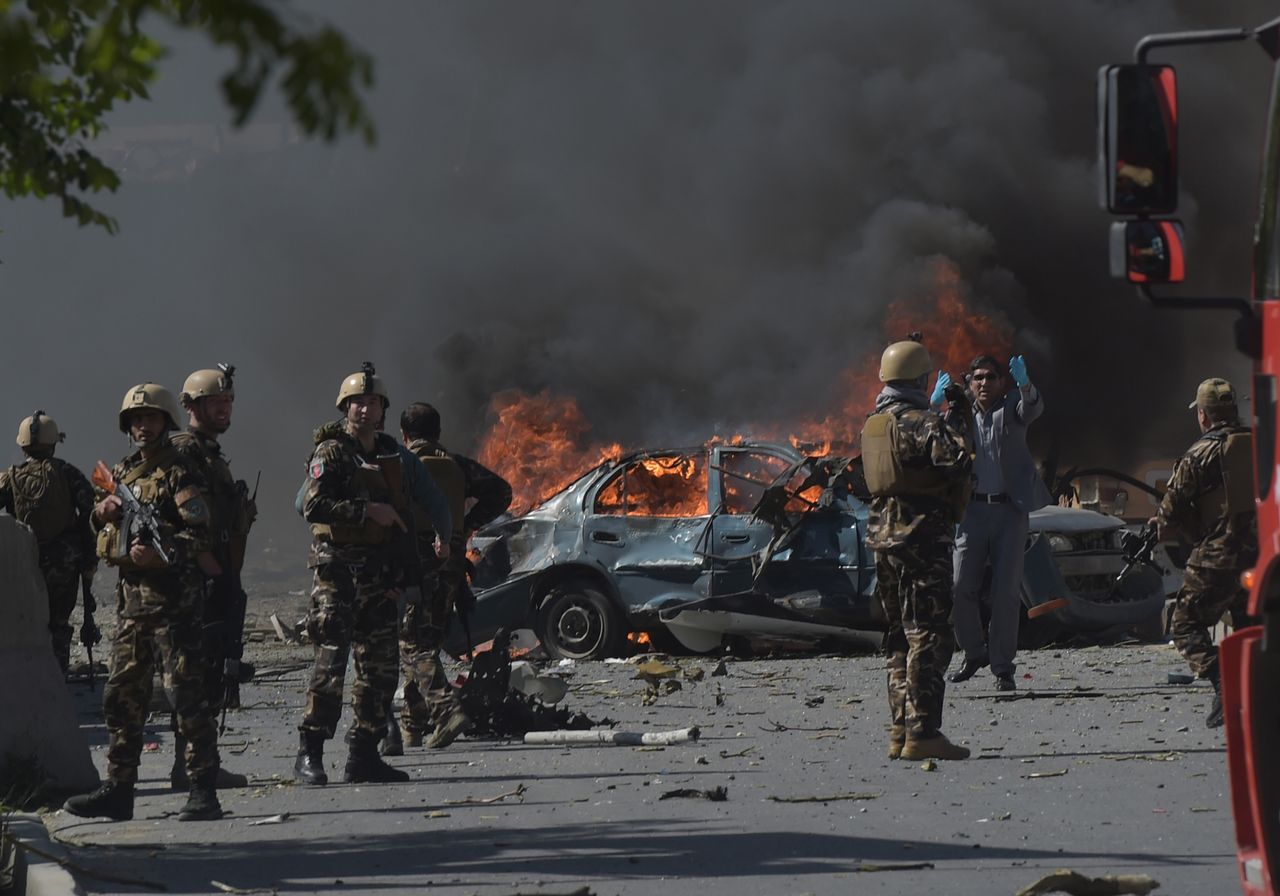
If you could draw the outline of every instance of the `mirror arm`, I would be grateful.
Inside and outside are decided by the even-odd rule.
[[[1168,46],[1205,44],[1247,40],[1256,36],[1255,30],[1246,28],[1178,32],[1148,35],[1139,40],[1135,46],[1134,54],[1136,63],[1143,65],[1147,64],[1146,56],[1150,50]]]
[[[1261,322],[1250,300],[1238,297],[1180,297],[1155,295],[1147,284],[1136,284],[1137,291],[1155,307],[1188,310],[1232,310],[1240,314],[1234,326],[1236,348],[1255,360],[1261,357]]]

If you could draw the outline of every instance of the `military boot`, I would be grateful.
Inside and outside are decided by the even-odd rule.
[[[328,780],[323,761],[323,747],[325,738],[321,732],[309,731],[300,731],[300,745],[294,768],[295,778],[306,783],[316,785],[326,785]]]
[[[376,746],[376,740],[366,732],[357,730],[348,734],[346,739],[349,746],[349,752],[344,771],[343,779],[345,783],[391,783],[406,782],[410,779],[408,774],[385,763],[379,755]]]
[[[421,747],[423,744],[423,735],[421,731],[404,722],[401,722],[401,730],[402,742],[405,747]]]
[[[1224,715],[1221,694],[1221,686],[1219,680],[1215,679],[1212,682],[1214,689],[1214,695],[1209,713],[1206,717],[1206,727],[1211,728],[1216,728],[1224,726]]]
[[[173,792],[189,791],[190,787],[185,762],[187,740],[179,734],[174,734],[174,741],[175,754],[170,774],[170,787]]]
[[[177,815],[177,820],[182,821],[215,820],[222,818],[223,812],[218,800],[214,783],[216,779],[216,773],[210,773],[201,781],[196,783],[190,788],[188,800]]]
[[[892,725],[890,735],[890,741],[887,753],[888,759],[898,759],[903,750],[906,738],[905,726],[899,725]]]
[[[379,752],[384,756],[403,756],[405,751],[400,727],[398,721],[392,716],[388,716],[384,739],[380,745]]]
[[[472,726],[470,718],[461,708],[457,708],[446,718],[438,723],[434,731],[426,740],[426,747],[433,749],[438,749],[446,747]]]
[[[133,816],[134,794],[134,783],[115,782],[108,780],[91,793],[72,797],[64,803],[64,810],[74,815],[87,818],[104,817],[119,821],[131,820]]]
[[[940,732],[931,737],[923,738],[913,738],[908,735],[900,754],[900,758],[909,760],[932,759],[957,760],[966,759],[971,755],[968,748],[951,743],[946,736]]]

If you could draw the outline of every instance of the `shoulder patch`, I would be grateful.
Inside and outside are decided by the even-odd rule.
[[[313,460],[309,468],[309,473],[311,479],[320,479],[324,473],[325,465],[322,460]]]

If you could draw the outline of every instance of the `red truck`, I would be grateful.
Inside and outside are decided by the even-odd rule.
[[[1254,359],[1252,388],[1256,489],[1260,550],[1256,566],[1241,577],[1249,592],[1248,612],[1259,623],[1233,632],[1220,646],[1228,762],[1241,881],[1246,896],[1276,896],[1280,861],[1280,471],[1277,379],[1280,375],[1280,18],[1259,27],[1149,35],[1137,42],[1134,63],[1102,67],[1098,75],[1100,191],[1103,207],[1124,219],[1111,224],[1111,273],[1132,282],[1146,299],[1161,307],[1221,309],[1236,313],[1236,343]],[[1272,61],[1272,87],[1267,113],[1253,256],[1252,294],[1249,298],[1189,297],[1155,293],[1152,288],[1182,281],[1187,267],[1180,222],[1167,216],[1176,212],[1178,185],[1178,106],[1174,67],[1147,61],[1152,51],[1191,45],[1237,42],[1256,42]]]

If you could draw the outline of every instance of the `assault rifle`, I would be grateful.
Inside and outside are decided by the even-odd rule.
[[[86,649],[88,664],[88,677],[91,690],[96,688],[96,673],[92,647],[101,641],[101,633],[94,620],[94,614],[96,610],[96,601],[91,591],[92,573],[81,577],[83,604],[83,619],[79,634],[81,643]]]
[[[93,483],[105,492],[119,497],[122,504],[122,515],[118,527],[120,534],[117,544],[116,560],[122,559],[128,555],[131,544],[136,540],[148,545],[155,550],[164,564],[169,565],[172,561],[170,553],[166,549],[160,535],[161,520],[155,506],[142,504],[128,486],[115,480],[110,470],[102,461],[98,461],[92,475]]]
[[[1112,584],[1108,597],[1115,596],[1123,580],[1135,568],[1143,565],[1157,568],[1152,554],[1158,541],[1158,530],[1155,524],[1147,523],[1136,533],[1131,530],[1122,530],[1120,537],[1120,545],[1126,561],[1125,565],[1117,576]]]

